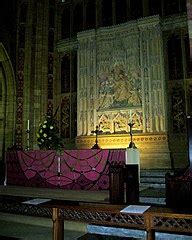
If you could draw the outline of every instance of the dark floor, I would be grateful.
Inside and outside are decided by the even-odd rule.
[[[0,213],[0,240],[52,240],[52,223],[51,219],[46,219],[30,217],[7,214]],[[32,188],[22,187],[10,187],[0,186],[0,195],[9,195],[13,197],[19,196],[24,197],[22,196],[33,198],[49,198],[70,200],[78,197],[79,201],[104,202],[109,198],[109,192],[107,191],[100,192],[74,191],[68,191],[49,189]],[[65,221],[64,232],[64,239],[67,240],[121,240],[125,240],[140,239],[138,238],[124,237],[120,238],[115,236],[104,236],[92,234],[91,236],[86,235],[87,233],[87,225],[79,222],[71,222]],[[141,189],[140,194],[144,197],[150,196],[154,198],[161,199],[165,193],[164,189],[159,189],[148,188],[144,189]],[[158,240],[192,240],[192,236],[186,236],[182,235],[180,236],[172,234],[164,234],[160,233],[156,238]]]
[[[17,222],[5,221],[0,220],[0,240],[52,240],[52,228],[48,226],[43,226],[27,224]],[[75,240],[84,235],[86,233],[85,232],[82,228],[82,231],[77,228],[74,228],[78,230],[65,230],[64,235],[64,239],[67,240]]]
[[[87,234],[89,233],[86,234],[81,237],[77,239],[80,240],[136,240],[139,238],[126,237],[110,236],[105,235],[93,234]]]
[[[8,237],[4,236],[0,236],[0,240],[20,240],[20,238]]]

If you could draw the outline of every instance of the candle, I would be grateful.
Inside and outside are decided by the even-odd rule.
[[[138,149],[136,148],[127,148],[125,152],[125,164],[128,165],[136,165],[137,163],[138,167],[138,178],[140,183],[140,154]]]
[[[58,173],[60,173],[61,168],[60,170],[61,165],[60,167],[61,163],[60,160],[60,156],[58,156]]]
[[[27,121],[27,130],[29,130],[29,118]]]
[[[125,164],[129,165],[130,164],[140,164],[140,157],[139,150],[136,148],[127,148],[125,154]]]

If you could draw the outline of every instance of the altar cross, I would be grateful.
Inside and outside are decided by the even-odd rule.
[[[131,140],[129,144],[129,148],[136,148],[134,141],[133,143],[133,138],[132,129],[134,125],[134,124],[135,123],[132,122],[128,123],[128,124],[130,128],[130,132]]]
[[[98,144],[98,135],[103,131],[99,130],[99,126],[96,126],[96,129],[90,132],[96,134],[96,138],[94,146],[93,145],[92,149],[100,149],[99,145]]]

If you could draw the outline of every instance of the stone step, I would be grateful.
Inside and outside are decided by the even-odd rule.
[[[147,187],[149,188],[145,188],[141,190],[140,191],[140,197],[139,199],[140,203],[150,204],[157,205],[164,205],[166,204],[165,199],[166,201],[165,192],[165,188],[161,188]]]
[[[118,236],[114,236],[103,234],[96,234],[86,233],[86,234],[78,238],[77,240],[141,240],[141,238],[129,237],[128,236],[124,237]]]
[[[165,184],[160,183],[146,182],[144,183],[140,183],[140,187],[143,188],[150,188],[148,187],[153,188],[165,188]]]
[[[165,181],[165,177],[141,177],[140,180],[141,183],[151,182],[154,183],[163,183],[164,185]]]
[[[166,173],[170,172],[174,172],[172,170],[168,169],[161,169],[157,170],[157,169],[152,170],[146,169],[142,169],[140,172],[140,187],[143,188],[155,188],[159,189],[160,188],[164,188],[165,190],[165,177]]]
[[[150,204],[153,205],[164,205],[165,207],[166,203],[166,198],[158,197],[140,197],[139,199],[140,203],[150,205]]]
[[[143,230],[129,229],[112,227],[102,226],[100,226],[88,224],[87,227],[87,232],[93,234],[101,234],[109,236],[113,236],[124,237],[128,236],[133,238],[142,240],[146,239],[146,232]],[[192,236],[188,235],[179,234],[169,233],[155,232],[155,239],[158,240],[166,240],[164,239],[171,240],[192,240]]]
[[[168,172],[172,172],[172,170],[170,169],[158,169],[160,170],[156,169],[143,169],[140,171],[140,175],[143,177],[144,176],[152,176],[161,177],[165,177],[165,174]]]

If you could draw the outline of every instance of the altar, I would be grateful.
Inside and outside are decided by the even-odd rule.
[[[64,150],[61,155],[52,150],[45,150],[47,151],[39,150],[20,151],[12,150],[6,152],[6,175],[5,184],[10,185],[55,188],[79,190],[109,190],[109,168],[113,163],[121,164],[125,163],[125,149],[116,149],[112,150],[102,149],[86,149],[82,150]]]

